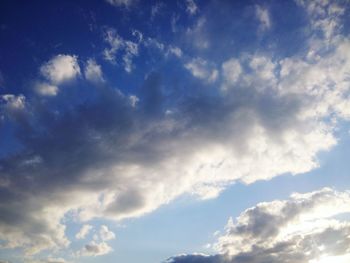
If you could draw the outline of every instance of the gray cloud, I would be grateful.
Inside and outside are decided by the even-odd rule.
[[[349,248],[350,242],[350,222],[336,220],[333,216],[350,212],[350,197],[349,192],[339,192],[329,189],[323,189],[309,193],[292,195],[290,200],[278,200],[270,202],[261,203],[241,213],[234,223],[231,218],[226,227],[226,233],[218,239],[216,246],[220,254],[210,256],[197,254],[172,257],[166,262],[179,263],[191,262],[256,263],[274,262],[285,263],[307,263],[313,260],[329,258],[334,260],[342,258],[350,258]]]

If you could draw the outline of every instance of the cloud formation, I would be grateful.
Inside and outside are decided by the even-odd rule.
[[[218,75],[218,70],[212,65],[211,65],[206,61],[200,58],[196,58],[185,64],[185,68],[190,71],[193,76],[197,78],[201,79],[207,82],[213,82],[217,79]]]
[[[103,75],[102,71],[101,66],[97,64],[95,60],[91,59],[88,59],[87,63],[84,70],[84,75],[87,80],[92,82],[93,83],[102,83],[105,81]]]
[[[106,30],[105,36],[105,40],[109,45],[111,47],[104,49],[103,53],[105,60],[106,60],[114,64],[119,63],[116,56],[120,53],[122,53],[121,57],[125,71],[130,73],[133,68],[132,59],[139,54],[139,43],[130,40],[126,40],[119,36],[115,30],[111,28]]]
[[[56,85],[60,84],[73,79],[77,77],[80,73],[80,68],[76,56],[64,55],[58,55],[49,60],[48,62],[41,66],[40,71],[41,73],[47,80]]]
[[[92,242],[84,246],[84,248],[80,251],[78,252],[78,256],[98,256],[105,255],[113,251],[113,249],[105,242],[95,243],[97,242],[93,241]]]
[[[90,231],[93,227],[91,225],[85,224],[84,224],[79,231],[75,236],[77,239],[83,239],[88,235]]]
[[[295,262],[306,263],[317,262],[328,259],[345,258],[350,256],[349,246],[350,222],[334,219],[337,215],[350,212],[350,192],[338,192],[328,188],[317,191],[303,194],[295,193],[287,200],[279,200],[261,203],[242,212],[234,222],[231,218],[225,228],[225,234],[219,237],[216,247],[219,253],[215,256],[199,255],[198,254],[177,256],[169,259],[168,262],[204,262],[223,262],[228,263],[257,262],[288,263]]]
[[[84,81],[102,79],[102,68],[92,60],[88,61],[81,84],[88,99],[77,100],[71,92],[54,88],[76,78],[81,74],[77,55],[58,55],[42,65],[39,70],[46,83],[37,90],[40,95],[52,96],[47,101],[13,94],[1,95],[1,120],[14,126],[17,141],[21,146],[17,153],[0,158],[0,236],[2,248],[23,248],[27,254],[35,254],[44,250],[66,248],[70,243],[65,233],[67,220],[75,220],[83,224],[95,218],[118,220],[144,215],[182,195],[192,195],[201,199],[214,198],[229,185],[235,182],[252,183],[258,180],[267,180],[285,173],[297,174],[309,171],[318,166],[317,154],[336,145],[335,129],[339,120],[348,120],[350,116],[349,98],[350,40],[339,33],[342,9],[332,4],[325,5],[318,1],[310,7],[301,0],[300,5],[308,12],[311,32],[321,29],[324,35],[312,34],[304,51],[287,57],[277,57],[263,51],[255,51],[237,55],[229,53],[217,61],[210,58],[190,58],[179,49],[173,52],[182,62],[179,77],[190,71],[194,77],[189,76],[184,80],[185,92],[168,84],[168,76],[156,71],[147,73],[137,95],[131,95],[107,83],[98,90]],[[139,45],[152,42],[135,32],[135,41],[125,40],[112,29],[107,29],[103,39],[108,46],[103,52],[105,59],[122,65],[127,73],[133,70],[133,58],[139,55]],[[91,242],[82,249],[81,255],[101,255],[112,251],[105,241],[113,236],[104,228],[105,239]],[[209,21],[201,16],[188,32],[200,35],[198,44],[203,50],[210,46],[201,35]],[[240,238],[249,237],[275,240],[276,236],[267,236],[257,225],[257,232],[246,230]],[[225,247],[224,242],[219,251],[247,258],[251,244],[238,254]],[[325,222],[337,236],[338,228],[347,231],[347,225]],[[304,241],[295,236],[291,243],[276,243],[289,249],[291,244]],[[309,234],[319,241],[323,228]],[[168,48],[153,40],[152,45],[167,52]],[[269,258],[263,246],[257,254]],[[325,26],[328,22],[336,23],[331,30]],[[318,5],[327,10],[326,14],[320,13]],[[202,260],[204,256],[196,255],[192,260]],[[79,87],[72,85],[71,90],[76,92]],[[229,234],[226,239],[236,243]]]
[[[134,0],[106,0],[106,2],[114,6],[119,7],[121,6],[128,7],[133,4]]]
[[[257,5],[256,8],[256,16],[258,20],[260,23],[260,30],[264,31],[270,29],[271,27],[271,20],[270,15],[268,9],[265,8],[261,6]]]

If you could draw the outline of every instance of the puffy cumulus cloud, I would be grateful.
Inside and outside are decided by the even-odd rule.
[[[104,0],[108,3],[114,6],[120,7],[121,6],[128,7],[132,5],[135,1],[136,0]]]
[[[260,23],[259,28],[263,31],[267,30],[271,28],[271,20],[270,15],[268,9],[261,6],[257,5],[255,9],[256,17]]]
[[[197,78],[201,79],[207,82],[213,82],[217,79],[218,75],[218,70],[212,65],[205,60],[204,60],[200,58],[196,58],[185,64],[185,68],[190,71],[193,76]]]
[[[19,95],[7,94],[3,94],[5,95],[0,95],[0,98],[1,106],[9,110],[20,110],[24,109],[25,105],[25,96],[21,94]]]
[[[350,212],[350,192],[338,192],[328,188],[304,194],[292,194],[291,199],[260,203],[253,207],[246,210],[239,215],[234,222],[231,218],[226,227],[226,233],[218,239],[216,246],[219,254],[211,256],[195,254],[191,255],[183,255],[170,258],[167,262],[190,262],[253,263],[270,262],[289,263],[300,262],[298,263],[331,262],[326,260],[336,259],[343,260],[350,257],[349,247],[350,243],[350,223],[346,221],[341,221],[334,219],[337,215]]]
[[[49,60],[48,62],[41,66],[40,71],[41,73],[47,80],[56,85],[60,84],[73,79],[77,77],[80,73],[80,67],[76,56],[66,55],[58,55]]]
[[[56,96],[58,92],[58,87],[54,85],[46,83],[37,83],[35,89],[35,91],[39,94],[43,96]]]
[[[0,158],[0,237],[2,246],[8,248],[21,247],[31,254],[47,249],[67,248],[69,241],[65,235],[65,221],[76,220],[84,224],[94,218],[120,220],[148,213],[184,194],[191,194],[203,199],[215,197],[228,185],[234,182],[252,183],[258,180],[266,180],[285,173],[297,174],[309,171],[318,166],[317,155],[320,151],[329,150],[336,142],[334,131],[338,120],[349,120],[349,51],[350,40],[346,37],[337,35],[330,44],[323,36],[317,42],[315,37],[302,52],[285,58],[276,58],[262,51],[242,55],[225,57],[221,62],[199,62],[199,72],[203,72],[202,65],[219,65],[217,78],[208,89],[195,88],[182,91],[171,86],[164,88],[166,77],[157,72],[147,75],[139,92],[133,97],[107,85],[100,89],[94,89],[94,98],[79,104],[73,103],[60,112],[45,100],[25,100],[25,107],[21,108],[16,96],[2,97],[2,112],[14,125],[16,138],[23,147],[15,154]],[[127,51],[125,41],[109,30],[106,36],[112,48],[105,52],[112,57],[120,51],[136,55],[135,47]],[[106,252],[106,246],[102,241],[84,249],[86,253],[103,244]],[[71,94],[65,94],[65,104],[75,100]],[[212,69],[204,70],[204,75],[211,76]]]
[[[329,219],[336,215],[350,212],[350,196],[349,192],[338,192],[328,188],[305,194],[293,194],[290,200],[279,200],[266,203],[261,203],[253,207],[246,210],[238,216],[235,223],[231,219],[226,227],[226,234],[219,238],[217,246],[221,254],[236,255],[243,253],[254,253],[256,247],[269,251],[281,245],[288,245],[281,251],[284,253],[297,244],[301,244],[300,251],[294,252],[307,255],[310,254],[312,260],[315,255],[310,249],[320,249],[324,254],[333,253],[337,253],[333,249],[338,245],[333,244],[334,239],[338,240],[340,248],[343,246],[348,247],[350,240],[348,237],[350,229],[350,224],[338,221]],[[341,252],[345,253],[347,249]]]
[[[224,80],[223,89],[229,88],[227,87],[232,86],[230,87],[234,86],[237,82],[242,72],[242,68],[239,60],[235,58],[231,58],[223,63],[222,66],[222,74],[225,81]]]
[[[107,254],[113,251],[113,249],[106,243],[105,242],[97,243],[94,241],[92,241],[92,242],[84,246],[84,248],[77,253],[77,256],[99,256]]]
[[[178,47],[170,46],[168,50],[168,54],[172,54],[179,58],[182,57],[183,53],[181,49]]]
[[[99,232],[100,238],[101,240],[105,241],[115,239],[115,235],[114,232],[110,231],[106,225],[102,225],[100,228]]]
[[[87,63],[84,70],[84,74],[86,79],[94,83],[101,83],[105,81],[103,75],[102,70],[100,65],[98,65],[94,59],[88,59]]]
[[[24,115],[26,115],[25,111],[26,105],[26,100],[25,96],[21,94],[17,95],[11,94],[3,94],[5,95],[0,95],[0,129],[2,126],[2,122],[4,122],[8,120],[14,120],[18,122],[23,122],[24,120]],[[6,182],[6,180],[0,180],[0,182],[2,181]]]
[[[110,240],[115,239],[115,233],[110,230],[106,225],[102,225],[99,230],[97,234],[95,234],[92,241],[84,246],[84,247],[75,253],[76,257],[87,256],[98,256],[107,254],[113,251],[113,250],[106,241]],[[93,228],[89,225],[84,225],[78,234],[82,233],[84,238],[85,237],[87,233]]]
[[[9,203],[11,207],[12,211],[9,211],[9,207],[4,206],[0,208],[2,215],[1,214],[0,239],[5,240],[7,242],[1,245],[2,248],[11,248],[22,247],[27,255],[32,255],[48,248],[56,248],[66,247],[69,245],[69,241],[65,236],[65,225],[60,224],[61,212],[56,211],[50,207],[45,207],[44,211],[41,211],[39,217],[37,211],[29,211],[36,206],[33,203],[31,208],[25,210],[25,207],[19,207],[22,205],[14,201]],[[2,186],[2,196],[7,199],[4,192]],[[39,206],[43,206],[43,200],[36,200],[42,202]],[[21,209],[21,212],[16,212],[16,209]],[[7,188],[11,186],[4,186]]]
[[[91,225],[85,224],[84,224],[76,235],[75,234],[76,239],[83,239],[90,233],[90,229],[91,231],[93,227]]]

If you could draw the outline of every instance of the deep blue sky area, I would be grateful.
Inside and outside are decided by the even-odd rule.
[[[350,2],[345,0],[232,1],[204,0],[145,1],[141,0],[10,1],[4,0],[0,2],[0,263],[79,263],[83,262],[168,263],[344,263],[350,261],[350,174],[350,124]]]

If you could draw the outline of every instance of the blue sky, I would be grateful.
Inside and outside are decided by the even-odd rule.
[[[177,263],[289,263],[293,262],[310,263],[349,262],[350,256],[350,186],[348,157],[350,153],[350,73],[349,2],[325,0],[265,1],[221,1],[207,0],[145,1],[139,0],[39,1],[1,1],[0,8],[0,263],[158,262]]]

